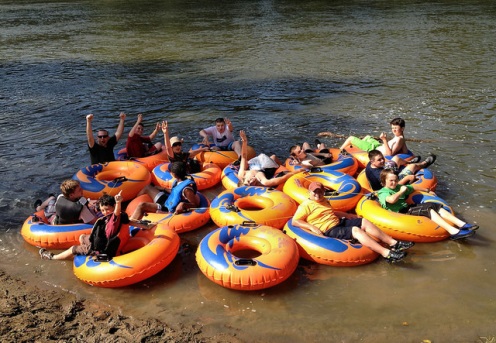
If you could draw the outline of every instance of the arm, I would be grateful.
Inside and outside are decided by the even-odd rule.
[[[242,144],[241,150],[241,154],[240,165],[238,172],[238,177],[241,181],[243,178],[245,173],[249,168],[247,158],[247,151],[248,143],[246,134],[244,130],[240,130],[240,136]]]
[[[202,143],[208,146],[210,146],[209,140],[208,137],[209,136],[206,130],[204,129],[202,129],[199,133],[203,138]]]
[[[122,111],[119,115],[120,120],[115,134],[117,142],[119,140],[123,133],[124,129],[124,123],[126,116],[127,115],[123,112]]]
[[[142,113],[138,114],[137,120],[136,122],[130,131],[128,135],[129,137],[133,137],[138,126],[142,121]],[[116,134],[117,136],[117,133]]]
[[[174,155],[171,144],[170,143],[170,137],[168,129],[168,122],[166,121],[162,121],[162,131],[164,135],[164,142],[169,159],[170,158],[174,157]]]
[[[400,198],[407,190],[407,187],[403,185],[400,188],[400,190],[394,194],[390,195],[385,198],[386,202],[392,204],[397,203]]]
[[[382,132],[379,137],[380,141],[381,140],[384,147],[384,155],[389,155],[389,156],[393,155],[388,143],[387,138],[387,134],[384,132]]]
[[[160,128],[160,124],[158,121],[154,130],[149,136],[149,137],[152,141],[156,136]]]
[[[303,169],[299,169],[296,171],[287,173],[281,176],[272,178],[273,179],[267,179],[264,173],[262,172],[258,172],[256,176],[259,181],[263,186],[270,187],[276,187],[284,183],[292,176],[299,173],[306,172],[308,172],[306,170],[302,168]],[[239,177],[239,172],[238,175]]]
[[[92,130],[92,126],[93,114],[88,114],[86,117],[86,133],[88,145],[91,149],[94,146],[95,142]]]
[[[228,118],[224,118],[224,122],[225,122],[227,127],[230,132],[233,132],[233,127],[232,123]]]
[[[192,147],[189,151],[190,156],[188,157],[192,158],[198,154],[202,152],[208,151],[211,150],[207,147],[203,147],[193,150]]]
[[[188,201],[189,202],[180,202],[176,208],[176,209],[175,213],[178,214],[183,213],[187,211],[192,208],[196,208],[199,206],[200,202],[199,196],[190,188],[185,188],[183,192],[184,196]]]
[[[319,235],[323,235],[323,234],[318,228],[303,220],[299,219],[293,219],[293,225],[303,229],[305,229],[315,234]]]
[[[116,194],[114,198],[115,198],[116,203],[114,209],[114,214],[116,217],[120,216],[121,212],[121,208],[122,208],[121,204],[123,200],[123,198],[121,194],[122,193],[122,189],[118,194]]]

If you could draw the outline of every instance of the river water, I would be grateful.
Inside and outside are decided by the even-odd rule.
[[[246,341],[420,342],[485,342],[496,337],[495,249],[496,55],[496,3],[492,1],[140,1],[1,1],[0,6],[0,210],[0,266],[21,278],[48,288],[56,287],[131,313],[157,316],[169,322],[200,325],[206,333],[233,331]],[[19,233],[23,220],[31,213],[34,200],[58,191],[59,183],[90,162],[85,145],[85,115],[94,113],[94,128],[103,127],[114,133],[120,111],[127,112],[126,135],[138,113],[144,113],[146,133],[156,121],[168,119],[173,133],[184,137],[187,146],[199,141],[198,131],[220,116],[229,117],[237,130],[244,128],[257,152],[275,153],[283,159],[290,145],[307,140],[312,142],[320,131],[360,135],[388,130],[388,120],[401,115],[407,122],[406,135],[424,142],[409,142],[410,149],[423,156],[432,151],[439,157],[432,169],[439,179],[438,195],[446,199],[460,216],[481,226],[475,238],[461,242],[448,241],[416,245],[403,265],[389,265],[381,261],[357,268],[335,268],[302,261],[288,281],[271,289],[255,292],[233,292],[208,281],[196,266],[194,251],[201,238],[214,228],[213,224],[180,236],[191,248],[182,249],[171,265],[152,279],[124,289],[91,288],[74,278],[71,262],[41,262],[35,248],[25,243]],[[343,139],[322,138],[328,145],[337,147]],[[222,188],[205,192],[211,199]]]

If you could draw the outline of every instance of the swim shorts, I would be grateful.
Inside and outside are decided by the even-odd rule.
[[[369,151],[376,149],[382,145],[382,143],[378,141],[374,138],[370,136],[366,136],[362,139],[360,139],[354,136],[352,136],[351,143],[351,145],[360,149],[368,152]]]

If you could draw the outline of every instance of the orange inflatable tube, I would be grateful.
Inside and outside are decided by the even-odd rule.
[[[81,234],[88,234],[91,232],[93,225],[89,224],[79,223],[67,225],[55,225],[49,224],[45,217],[43,210],[41,210],[26,219],[21,229],[21,234],[26,242],[34,246],[50,249],[63,250],[75,245],[79,244],[79,238]]]
[[[221,180],[221,175],[222,171],[220,167],[214,163],[203,163],[201,172],[190,174],[190,175],[194,180],[197,186],[197,190],[202,190],[210,188],[218,184]],[[170,163],[165,163],[155,167],[152,171],[152,179],[153,183],[165,188],[171,189],[174,179],[170,173],[168,169]]]
[[[78,279],[93,286],[112,288],[127,286],[144,280],[156,274],[170,264],[175,257],[179,249],[180,241],[179,236],[171,229],[158,228],[150,230],[141,230],[134,236],[130,238],[124,246],[124,253],[106,262],[96,260],[94,256],[75,256],[73,267],[74,273]],[[125,228],[122,226],[121,231]]]
[[[356,207],[356,213],[370,221],[386,233],[398,240],[412,241],[417,242],[433,242],[443,240],[449,237],[449,233],[444,229],[427,217],[421,216],[416,216],[389,211],[383,208],[376,199],[368,195],[361,198]],[[445,209],[452,213],[454,213],[444,200],[430,193],[418,192],[414,192],[406,199],[409,204],[428,202],[441,203]]]
[[[115,156],[117,161],[133,161],[142,165],[146,167],[150,172],[157,166],[164,163],[169,162],[167,151],[163,149],[156,154],[144,157],[138,158],[131,157],[131,158],[128,157],[126,148],[122,148]]]
[[[207,198],[203,194],[199,193],[200,199],[200,203],[199,207],[182,214],[167,213],[146,213],[142,218],[142,220],[147,220],[151,222],[158,223],[158,226],[164,227],[168,227],[178,233],[181,233],[197,229],[210,221],[210,213],[209,208],[210,204]],[[132,200],[128,205],[125,212],[130,216],[132,215],[138,205],[142,202],[154,202],[148,195],[144,194]]]
[[[79,181],[83,190],[83,195],[88,198],[93,199],[97,199],[105,193],[114,196],[120,192],[124,201],[132,200],[137,195],[139,191],[151,182],[151,175],[147,168],[138,163],[129,161],[115,161],[102,164],[97,164],[91,165],[80,170],[73,176],[73,179]]]
[[[379,255],[375,252],[359,243],[352,243],[351,241],[338,239],[316,234],[293,225],[292,220],[289,220],[282,231],[295,240],[299,248],[299,253],[302,258],[318,263],[327,265],[344,267],[361,265],[369,263],[375,260]]]
[[[244,222],[254,222],[260,225],[265,225],[280,229],[284,226],[288,219],[292,217],[296,211],[297,207],[296,202],[283,192],[269,188],[252,186],[244,186],[231,190],[227,190],[219,194],[212,202],[210,206],[210,214],[213,221],[220,227],[227,225],[241,224]]]
[[[309,194],[308,187],[311,182],[321,182],[326,189],[325,197],[330,203],[335,211],[348,211],[355,208],[357,203],[363,195],[360,184],[350,175],[337,171],[328,170],[327,172],[321,171],[317,172],[303,173],[296,174],[289,178],[284,185],[283,191],[299,203],[301,203],[308,198]]]
[[[201,240],[196,253],[196,259],[199,267],[203,274],[212,281],[223,287],[238,290],[259,290],[274,286],[286,280],[296,269],[299,259],[298,248],[293,240],[279,230],[266,226],[245,226],[235,225],[220,228],[211,232]]]

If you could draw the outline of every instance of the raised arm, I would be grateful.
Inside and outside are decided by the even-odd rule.
[[[234,130],[232,123],[228,118],[224,118],[224,121],[227,127],[230,132],[233,132],[233,128]]]
[[[248,142],[246,134],[244,130],[240,130],[240,137],[242,144],[241,149],[241,153],[240,157],[241,157],[239,170],[238,171],[238,178],[241,180],[244,176],[245,172],[247,171],[249,167],[248,168],[247,152]]]
[[[114,209],[114,215],[117,216],[115,217],[120,216],[122,208],[121,204],[123,200],[123,198],[121,194],[122,193],[122,189],[118,194],[117,193],[114,197],[116,203]]]
[[[149,136],[149,137],[152,141],[156,136],[158,132],[160,129],[160,124],[158,121],[157,123],[154,130]]]
[[[168,158],[174,157],[174,155],[171,144],[170,143],[170,137],[168,127],[168,122],[166,121],[162,121],[162,126],[161,124],[162,131],[164,135],[164,142],[168,156],[170,157]]]
[[[91,149],[94,146],[95,142],[92,130],[92,126],[93,114],[88,114],[86,117],[86,133],[88,145]]]
[[[123,112],[122,111],[119,115],[119,123],[115,134],[117,142],[119,140],[123,133],[124,129],[124,123],[126,116],[127,115]]]
[[[130,131],[128,135],[129,137],[133,137],[136,131],[136,130],[141,123],[142,121],[142,113],[138,114],[136,122]]]

